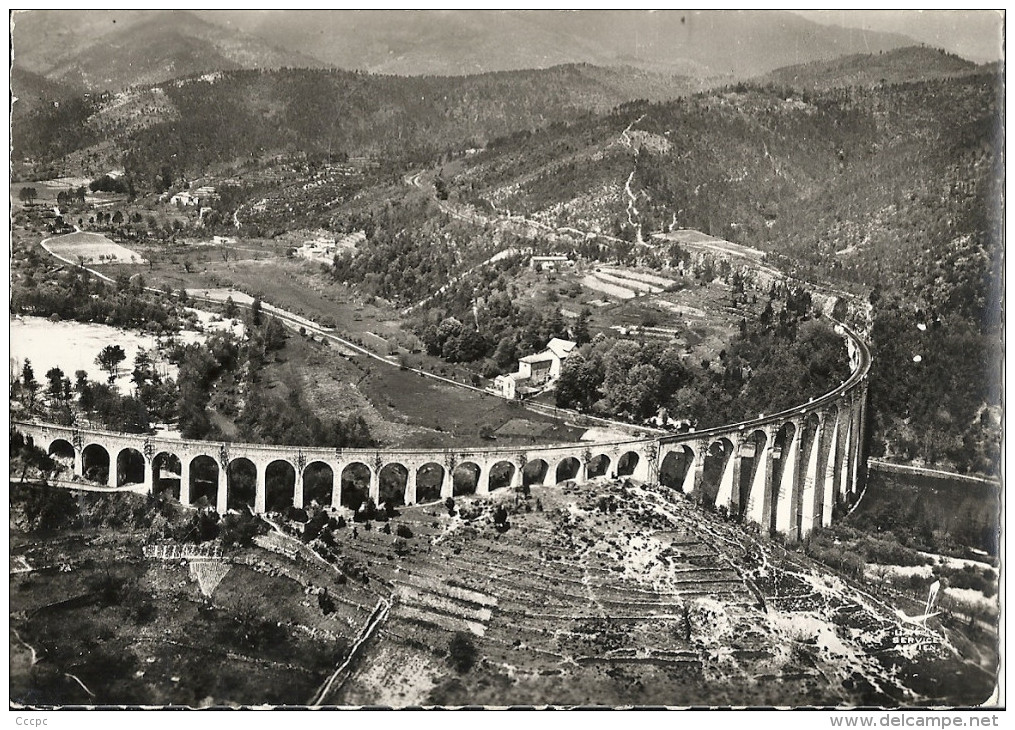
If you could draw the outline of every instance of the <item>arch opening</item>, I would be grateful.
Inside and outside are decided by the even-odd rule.
[[[303,497],[305,505],[316,504],[322,507],[332,507],[334,484],[334,469],[325,462],[313,461],[306,466],[303,477],[304,483]]]
[[[506,488],[510,486],[516,472],[516,466],[512,463],[508,461],[500,461],[490,467],[489,478],[489,488],[491,492],[500,489]]]
[[[685,445],[677,449],[672,450],[667,453],[660,464],[659,480],[662,485],[683,492],[686,478],[694,463],[694,452],[690,447]]]
[[[182,477],[182,463],[178,456],[168,452],[159,452],[152,460],[152,488],[154,496],[170,496],[174,499],[179,500],[181,495]]]
[[[252,510],[255,504],[256,496],[257,467],[248,458],[240,457],[231,461],[226,469],[227,483],[227,510],[245,511],[249,506]]]
[[[380,504],[392,507],[404,506],[406,502],[406,493],[408,482],[408,468],[399,463],[389,463],[382,468],[379,474],[379,488]]]
[[[145,459],[141,452],[133,448],[128,447],[121,450],[117,456],[116,467],[116,482],[117,486],[144,484],[146,467]]]
[[[793,499],[792,491],[794,487],[794,474],[789,470],[796,467],[789,463],[789,457],[797,429],[793,422],[787,422],[781,426],[775,435],[773,442],[772,473],[771,479],[772,501],[772,507],[767,526],[770,534],[776,534],[778,527],[777,521],[781,503]],[[799,460],[799,454],[795,459]]]
[[[211,457],[206,455],[200,455],[191,460],[190,471],[190,488],[191,504],[202,508],[207,507],[215,508],[217,504],[217,497],[220,465]]]
[[[739,480],[734,493],[737,509],[737,514],[744,516],[750,503],[752,487],[763,457],[767,441],[767,436],[764,431],[756,430],[749,435],[741,448],[739,456],[740,462],[740,469]],[[756,499],[764,499],[764,495],[758,494]]]
[[[527,462],[522,471],[522,482],[523,486],[540,485],[544,484],[548,469],[548,465],[546,461],[540,458],[538,458]]]
[[[554,471],[555,483],[560,483],[571,480],[577,479],[580,472],[581,463],[576,457],[566,457],[558,463]]]
[[[610,458],[606,454],[601,454],[594,457],[589,461],[588,468],[588,474],[589,478],[602,477],[608,474],[611,464]]]
[[[369,490],[371,478],[371,471],[366,464],[359,462],[349,463],[342,471],[341,478],[341,505],[357,512],[369,496]]]
[[[729,505],[717,505],[716,502],[723,477],[733,453],[733,443],[728,439],[722,438],[711,443],[704,455],[702,476],[699,497],[700,503],[710,508],[729,507]]]
[[[109,452],[102,446],[98,444],[89,444],[82,450],[82,465],[84,477],[90,481],[107,486],[109,482],[110,458]]]
[[[73,466],[76,453],[72,444],[64,439],[56,439],[50,445],[48,451],[49,455],[67,465]]]
[[[478,488],[478,484],[481,471],[480,467],[476,464],[471,462],[462,462],[456,466],[452,473],[453,496],[460,496],[464,495],[475,494]]]
[[[295,491],[296,471],[294,466],[285,460],[275,460],[266,466],[264,479],[265,497],[265,511],[270,512],[283,512],[295,504]]]
[[[418,468],[416,477],[417,503],[433,502],[440,500],[445,471],[443,466],[434,462],[430,462]]]
[[[805,515],[817,514],[817,508],[814,503],[804,505],[807,499],[816,500],[821,496],[815,483],[812,494],[807,495],[804,484],[810,467],[815,443],[819,436],[818,430],[820,421],[819,416],[815,413],[809,413],[805,419],[801,428],[800,441],[800,454],[797,467],[798,480],[802,486],[797,491],[795,506],[796,521],[794,527],[797,538],[803,534]],[[820,457],[816,464],[817,474],[821,474],[822,463]],[[819,477],[815,482],[821,482]]]
[[[617,466],[617,476],[629,476],[633,475],[639,463],[640,459],[639,455],[632,450],[623,454],[618,461]]]

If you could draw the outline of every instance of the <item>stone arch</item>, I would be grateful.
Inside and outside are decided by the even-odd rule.
[[[766,527],[773,535],[778,531],[779,509],[790,511],[795,496],[794,492],[797,482],[795,477],[800,457],[799,442],[793,443],[799,437],[797,424],[792,421],[787,421],[780,426],[773,438],[773,449],[771,483],[771,499],[773,507]]]
[[[693,449],[687,445],[682,445],[671,450],[666,453],[660,464],[659,478],[660,484],[683,492],[689,474],[694,467],[695,461],[695,455]]]
[[[246,511],[248,507],[253,509],[256,503],[257,475],[257,466],[249,459],[245,457],[238,457],[231,460],[226,468],[227,486],[227,510]]]
[[[518,467],[510,461],[505,460],[494,463],[489,469],[489,489],[492,492],[498,489],[506,488],[510,486]]]
[[[400,463],[392,462],[383,466],[379,473],[379,504],[389,505],[393,507],[401,506],[406,503],[406,494],[409,472],[407,467]]]
[[[191,504],[215,508],[217,504],[219,474],[220,466],[213,457],[206,455],[198,455],[191,460],[189,469],[190,479],[190,488]]]
[[[441,497],[441,490],[445,473],[445,467],[436,462],[429,462],[417,468],[416,481],[416,487],[417,503],[421,503],[439,501]]]
[[[818,458],[816,464],[815,483],[809,487],[807,477],[813,454],[815,442],[819,435],[819,426],[821,419],[817,413],[811,412],[805,418],[801,426],[800,441],[800,455],[797,467],[797,478],[800,485],[795,501],[795,520],[792,531],[799,537],[806,531],[804,527],[805,515],[818,515],[816,501],[820,496],[817,483],[822,481],[824,462],[819,451],[827,438],[827,433],[821,433],[821,441],[818,445]],[[823,432],[827,429],[829,424],[825,422]]]
[[[734,451],[733,443],[729,438],[722,437],[710,443],[703,456],[703,468],[701,481],[700,502],[704,505],[717,508],[721,506],[729,508],[729,504],[719,506],[716,501],[723,478],[727,471]]]
[[[744,515],[752,496],[751,492],[754,481],[761,463],[768,440],[768,436],[763,430],[757,429],[749,434],[742,443],[739,454],[740,465],[739,482],[735,485],[734,498],[738,514]],[[764,495],[755,495],[759,498],[764,499]]]
[[[818,524],[825,524],[831,521],[832,514],[825,515],[825,509],[832,513],[837,505],[841,506],[843,500],[840,495],[843,490],[844,482],[848,483],[850,470],[848,449],[857,436],[851,427],[850,416],[851,402],[847,399],[845,402],[831,403],[822,414],[824,425],[821,448],[822,460],[818,487],[816,519]],[[825,494],[826,490],[831,490],[830,494]]]
[[[611,460],[609,456],[605,454],[599,454],[590,459],[588,465],[587,474],[590,479],[597,477],[608,476],[611,465]]]
[[[548,465],[546,461],[540,458],[530,460],[526,463],[522,471],[522,480],[523,486],[529,486],[535,484],[540,485],[544,484],[548,470]]]
[[[303,474],[303,492],[304,504],[308,505],[314,502],[320,506],[333,506],[333,497],[335,481],[334,470],[328,463],[321,461],[312,461],[306,465]]]
[[[470,461],[465,461],[458,464],[454,469],[452,473],[452,479],[453,495],[458,496],[462,495],[475,494],[477,490],[481,473],[481,467],[475,463]]]
[[[116,485],[120,486],[136,484],[144,484],[147,465],[144,455],[136,449],[131,447],[125,447],[117,454],[116,465]]]
[[[560,483],[571,480],[576,480],[579,476],[581,472],[581,464],[578,458],[574,457],[565,457],[559,461],[554,469],[554,483]]]
[[[174,454],[169,452],[160,452],[153,457],[152,464],[152,491],[155,496],[168,493],[176,500],[180,500],[182,484],[182,460]]]
[[[282,512],[295,504],[296,469],[289,461],[280,459],[269,463],[265,469],[264,480],[264,508],[266,512]]]
[[[111,465],[110,454],[103,445],[92,443],[84,447],[82,451],[82,468],[84,477],[90,481],[104,485],[108,485]]]
[[[76,455],[76,451],[73,445],[65,439],[57,438],[50,443],[48,450],[48,454],[66,464],[73,465]]]
[[[617,476],[630,476],[634,474],[640,461],[640,457],[635,451],[628,451],[621,455],[617,462]]]
[[[372,473],[368,465],[362,462],[351,462],[342,469],[341,476],[341,498],[342,506],[358,511],[360,507],[368,498]]]

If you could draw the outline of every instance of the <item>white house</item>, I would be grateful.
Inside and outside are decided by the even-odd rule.
[[[530,260],[530,267],[534,270],[556,271],[566,266],[573,266],[574,262],[564,255],[551,255],[537,256],[533,255]]]
[[[495,387],[504,397],[512,399],[536,393],[551,386],[560,375],[563,362],[577,346],[575,342],[553,337],[542,352],[520,358],[518,371],[495,378]]]

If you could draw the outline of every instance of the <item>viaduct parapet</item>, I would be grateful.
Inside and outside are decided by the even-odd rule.
[[[841,323],[835,327],[845,340],[851,365],[850,378],[828,393],[780,413],[700,431],[622,441],[501,448],[480,447],[433,450],[344,449],[201,441],[80,429],[36,422],[12,422],[12,427],[55,456],[73,465],[73,474],[114,488],[139,483],[149,494],[169,490],[184,504],[206,503],[221,513],[250,506],[257,513],[317,504],[357,508],[368,495],[375,503],[414,504],[472,493],[484,495],[529,484],[550,484],[627,476],[644,482],[658,482],[761,527],[764,531],[802,540],[817,526],[826,525],[858,496],[866,458],[863,450],[870,354],[861,337]]]

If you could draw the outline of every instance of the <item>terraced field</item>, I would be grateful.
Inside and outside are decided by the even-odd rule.
[[[984,701],[989,691],[989,676],[980,668],[960,661],[942,628],[901,622],[892,610],[836,577],[820,572],[800,555],[748,537],[739,527],[702,513],[671,490],[634,484],[600,483],[566,488],[534,488],[528,501],[512,494],[498,497],[511,513],[507,529],[493,525],[491,499],[469,500],[465,512],[481,514],[467,521],[437,505],[404,509],[394,522],[409,526],[414,536],[400,539],[377,529],[336,530],[341,552],[360,555],[377,579],[390,587],[395,605],[351,677],[325,701],[351,705],[572,704],[894,705]],[[445,655],[456,631],[472,636],[479,662],[467,673],[457,674]]]
[[[26,702],[38,689],[42,702],[217,704],[305,704],[323,694],[322,705],[475,705],[974,705],[986,701],[993,684],[994,636],[975,643],[933,618],[926,627],[908,620],[897,609],[781,546],[698,509],[677,492],[658,486],[600,479],[587,484],[532,488],[529,498],[503,490],[490,497],[458,498],[453,515],[441,504],[404,508],[387,523],[348,522],[308,545],[279,531],[248,548],[230,549],[206,586],[191,562],[142,558],[143,533],[72,531],[62,538],[36,539],[17,533],[12,555],[12,627],[17,631],[12,686]],[[112,572],[151,597],[152,610],[143,615],[124,602],[105,605],[96,584]],[[475,659],[466,671],[453,668],[449,655],[453,640],[473,646]],[[33,666],[30,649],[47,653],[45,666]],[[114,654],[123,658],[112,680],[107,665]],[[506,524],[493,522],[497,505],[508,511]]]

